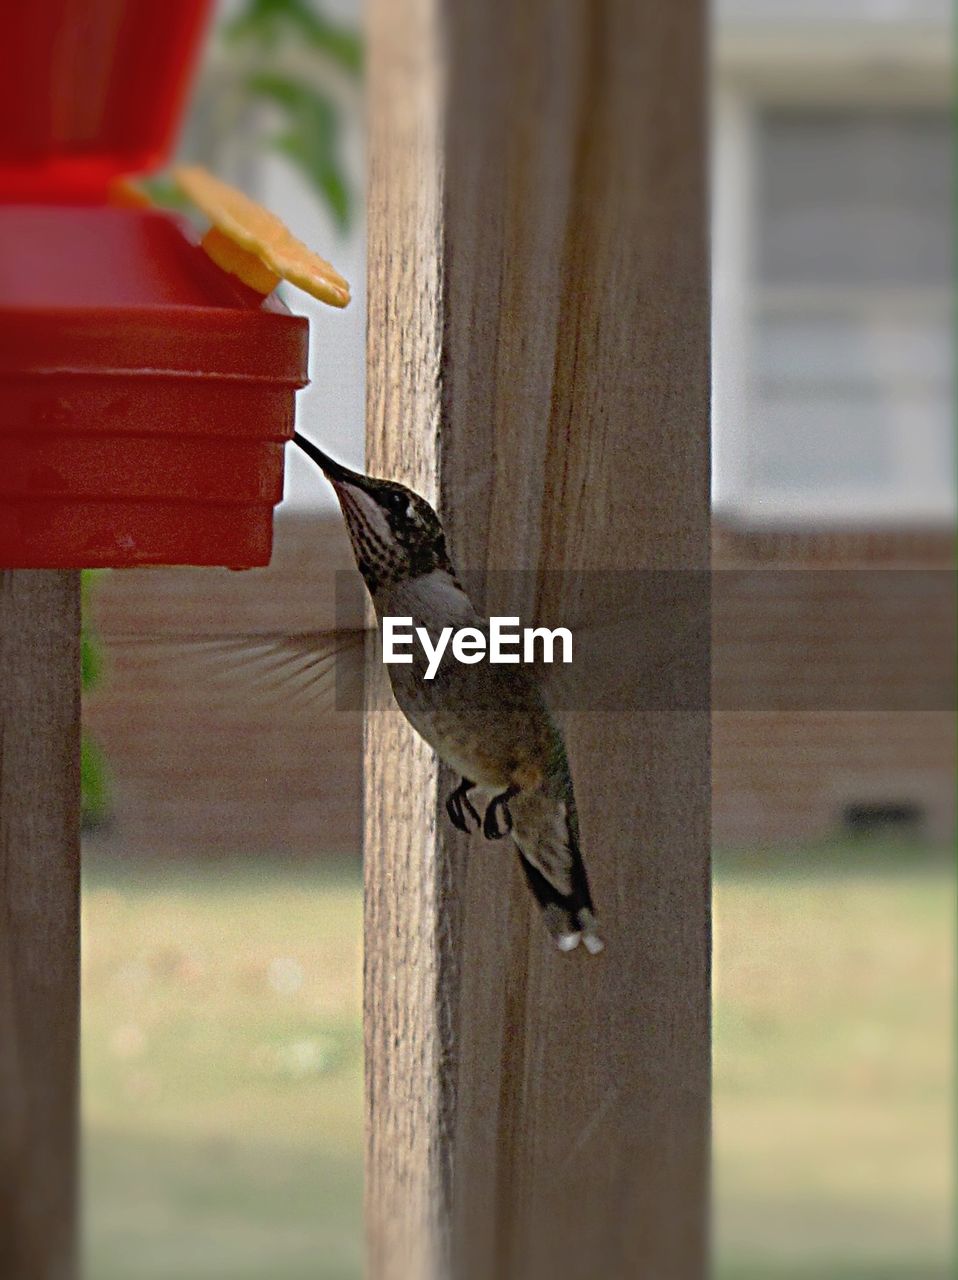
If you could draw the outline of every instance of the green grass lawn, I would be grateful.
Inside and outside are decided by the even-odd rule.
[[[344,1280],[360,1275],[362,1073],[361,998],[361,900],[358,873],[343,869],[297,870],[266,862],[185,867],[93,867],[84,880],[83,1076],[88,1280],[207,1279]]]
[[[360,1274],[361,1161],[360,890],[357,871],[341,867],[301,869],[267,861],[196,866],[109,866],[91,859],[85,874],[83,1071],[87,1280],[208,1280],[355,1280]],[[716,1235],[719,1280],[937,1280],[948,1273],[953,877],[947,859],[905,851],[861,849],[718,859],[716,882]]]
[[[954,879],[951,859],[907,850],[848,847],[842,850],[717,858],[715,900],[715,1232],[718,1280],[934,1280],[950,1276],[952,1035],[952,963],[954,943]]]

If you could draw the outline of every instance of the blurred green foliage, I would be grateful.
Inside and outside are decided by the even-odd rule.
[[[251,0],[224,30],[224,41],[242,54],[242,62],[251,68],[243,79],[243,87],[249,98],[267,103],[280,119],[279,128],[265,139],[265,144],[285,156],[300,170],[326,204],[341,229],[349,226],[353,202],[341,150],[342,112],[339,100],[330,90],[330,79],[337,75],[356,82],[362,73],[362,45],[358,33],[327,18],[318,6],[308,0]],[[295,46],[300,64],[305,50],[313,64],[308,73],[295,74],[284,66],[283,49]]]
[[[362,43],[358,32],[328,18],[313,0],[249,0],[221,33],[224,44],[235,52],[237,82],[231,95],[233,130],[243,127],[243,106],[255,101],[270,106],[272,132],[253,132],[248,143],[280,153],[301,171],[342,230],[349,226],[355,202],[342,157],[343,100],[332,88],[336,77],[354,85],[362,76]],[[110,792],[107,765],[101,750],[85,730],[81,750],[82,811],[85,826],[97,825],[110,815]],[[101,652],[89,621],[89,597],[96,574],[87,570],[83,575],[82,677],[84,694],[90,692],[100,679],[102,668]],[[185,208],[188,203],[168,176],[154,175],[141,180],[153,200],[162,207]],[[288,69],[284,52],[295,48],[297,73]]]
[[[221,147],[241,136],[249,151],[272,151],[285,157],[301,172],[342,231],[350,226],[355,202],[342,151],[343,125],[351,94],[362,77],[362,41],[356,30],[330,20],[313,0],[250,0],[222,30],[219,39],[230,55],[216,82],[216,140]],[[189,209],[189,204],[172,180],[161,173],[140,180],[156,204],[173,209]],[[259,105],[268,110],[250,113],[249,107]]]
[[[89,827],[102,822],[109,816],[110,798],[107,768],[102,752],[88,731],[84,729],[81,736],[81,810],[83,824]],[[102,655],[90,622],[90,599],[97,570],[84,570],[81,575],[81,598],[82,620],[81,643],[81,686],[83,695],[88,694],[98,683],[102,674]]]
[[[110,817],[111,799],[107,768],[103,753],[88,731],[84,730],[81,736],[81,810],[83,826],[87,828],[100,825]]]
[[[324,198],[338,225],[342,228],[348,226],[351,215],[351,194],[341,163],[339,144],[340,121],[337,107],[323,92],[279,74],[265,72],[250,77],[246,84],[250,92],[276,104],[285,114],[286,122],[280,131],[271,138],[271,145],[291,160],[307,177],[313,186]]]
[[[290,37],[300,40],[351,75],[358,76],[362,69],[362,45],[358,32],[333,22],[310,0],[249,0],[244,9],[226,28],[226,37],[230,42],[255,41],[265,50],[272,50]]]

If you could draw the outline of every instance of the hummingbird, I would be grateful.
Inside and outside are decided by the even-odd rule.
[[[433,678],[426,680],[427,658],[413,648],[413,663],[389,664],[388,672],[395,700],[412,727],[461,779],[445,801],[452,825],[465,832],[480,828],[486,838],[495,841],[511,834],[526,881],[555,946],[567,953],[581,944],[593,955],[604,949],[582,857],[573,785],[565,745],[539,685],[527,667],[487,663],[463,664],[447,651]],[[434,509],[423,497],[398,482],[366,476],[346,468],[296,431],[293,441],[317,465],[336,492],[358,566],[381,626],[384,617],[412,618],[412,627],[426,629],[434,646],[443,627],[488,629],[463,587],[448,554],[443,527]]]

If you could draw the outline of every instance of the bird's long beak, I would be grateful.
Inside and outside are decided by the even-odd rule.
[[[395,536],[376,496],[377,482],[338,463],[315,445],[297,432],[293,433],[294,442],[322,471],[333,487],[342,510],[361,570],[370,545],[377,545],[381,550],[394,545]]]
[[[297,446],[322,470],[324,474],[334,485],[343,484],[349,484],[363,489],[368,482],[368,478],[343,466],[337,462],[298,432],[294,432],[293,439]]]

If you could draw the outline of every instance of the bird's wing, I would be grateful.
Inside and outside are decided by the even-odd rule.
[[[268,632],[245,634],[166,633],[159,635],[139,633],[97,633],[109,664],[122,670],[155,663],[183,678],[201,681],[210,693],[227,702],[257,700],[282,703],[285,712],[308,711],[311,715],[322,709],[359,709],[362,705],[362,678],[367,631],[359,629],[343,631]]]
[[[708,708],[710,688],[709,677],[710,617],[698,578],[691,574],[666,577],[665,584],[677,583],[675,595],[663,606],[654,597],[647,609],[643,602],[632,609],[620,608],[595,622],[569,625],[573,635],[572,662],[538,666],[535,673],[552,712],[557,715],[573,710],[621,713],[635,710]]]
[[[560,895],[567,898],[573,894],[573,867],[577,849],[570,830],[567,806],[563,798],[550,796],[544,789],[521,792],[509,802],[513,837],[525,859],[538,870]]]

